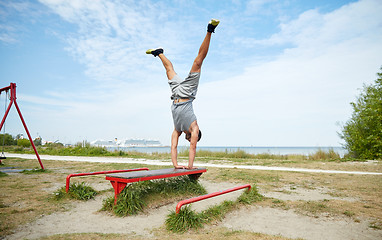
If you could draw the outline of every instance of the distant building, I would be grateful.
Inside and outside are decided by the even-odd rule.
[[[108,140],[98,140],[91,142],[91,145],[101,147],[116,147],[118,146],[116,141]]]
[[[125,147],[157,147],[162,146],[160,142],[161,141],[154,140],[136,139],[128,139],[127,141],[126,139],[123,145]]]
[[[91,142],[92,147],[93,146],[104,147],[159,147],[163,145],[157,140],[134,139],[129,139],[122,141],[116,141],[117,139],[113,140],[98,140]]]
[[[147,140],[146,143],[146,145],[159,146],[163,145],[159,142],[161,141],[156,140]]]

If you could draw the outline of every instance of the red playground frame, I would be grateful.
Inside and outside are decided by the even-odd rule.
[[[0,89],[0,95],[1,93],[1,92],[6,91],[6,92],[10,91],[10,102],[2,119],[0,126],[0,131],[1,131],[9,112],[12,105],[13,104],[14,104],[16,108],[28,137],[36,155],[40,165],[43,170],[44,170],[44,167],[42,163],[39,155],[35,146],[23,117],[20,110],[18,105],[16,101],[16,84],[14,83],[10,83],[10,85],[6,87]]]

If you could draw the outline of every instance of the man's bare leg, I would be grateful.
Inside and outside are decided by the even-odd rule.
[[[150,49],[146,51],[146,54],[151,54],[155,57],[157,57],[158,56],[161,60],[163,65],[166,70],[166,73],[169,80],[170,80],[176,75],[176,71],[175,73],[173,66],[171,62],[163,53],[164,52],[162,48],[159,48],[155,49]]]
[[[199,49],[198,55],[197,56],[194,61],[190,72],[200,72],[202,64],[207,55],[209,48],[211,38],[212,34],[219,23],[221,21],[214,19],[212,19],[208,25],[207,32],[205,37]]]
[[[162,63],[166,70],[166,74],[169,80],[171,80],[176,74],[176,72],[175,72],[172,64],[170,60],[162,53],[157,56],[161,59]]]
[[[190,72],[200,72],[202,64],[207,55],[209,48],[212,32],[207,32],[205,37],[199,49],[198,55],[197,56],[194,61]]]

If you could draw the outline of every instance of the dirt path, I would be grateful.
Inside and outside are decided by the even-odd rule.
[[[15,231],[16,233],[5,238],[9,240],[28,239],[36,239],[46,236],[69,233],[109,233],[132,234],[148,239],[153,237],[152,230],[163,226],[166,218],[170,211],[175,209],[176,203],[153,209],[147,214],[143,214],[121,218],[110,215],[104,212],[98,212],[102,205],[102,200],[107,196],[99,196],[92,200],[85,202],[75,202],[70,210],[65,212],[58,212],[40,218],[36,221],[20,227]],[[241,230],[294,238],[301,238],[310,240],[327,239],[382,239],[382,230],[374,230],[369,228],[366,220],[357,223],[349,219],[317,218],[299,215],[292,210],[284,210],[276,208],[251,206],[229,214],[225,218],[218,226],[234,230]],[[301,189],[295,189],[291,195],[281,192],[266,192],[262,194],[268,197],[287,200],[310,200],[314,201],[326,199],[339,199],[349,201],[356,201],[356,199],[338,198],[326,194],[327,188],[313,190]],[[200,211],[226,200],[235,200],[242,192],[238,191],[211,199],[195,203],[191,206],[195,211]],[[237,186],[233,183],[218,183],[202,180],[201,183],[210,193]],[[97,190],[110,189],[109,183],[102,183],[92,186]]]
[[[369,228],[367,222],[356,223],[350,220],[340,220],[316,218],[298,215],[292,210],[283,210],[274,208],[264,207],[259,208],[255,207],[252,207],[248,209],[242,209],[227,215],[222,224],[225,227],[235,230],[242,230],[254,232],[264,233],[272,235],[280,235],[291,238],[300,238],[313,240],[317,240],[326,239],[324,240],[352,239],[356,240],[367,239],[373,240],[382,239],[382,231],[376,231]]]

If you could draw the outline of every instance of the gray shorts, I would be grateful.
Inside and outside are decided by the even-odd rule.
[[[171,107],[174,124],[175,129],[180,132],[188,131],[190,126],[192,122],[196,121],[197,119],[194,113],[192,104],[193,100],[188,100],[190,101],[175,103],[173,102]]]
[[[180,78],[177,74],[170,80],[168,80],[171,90],[172,93],[171,98],[173,100],[178,98],[182,98],[195,99],[197,92],[200,76],[200,72],[190,72],[188,76],[184,79]]]

